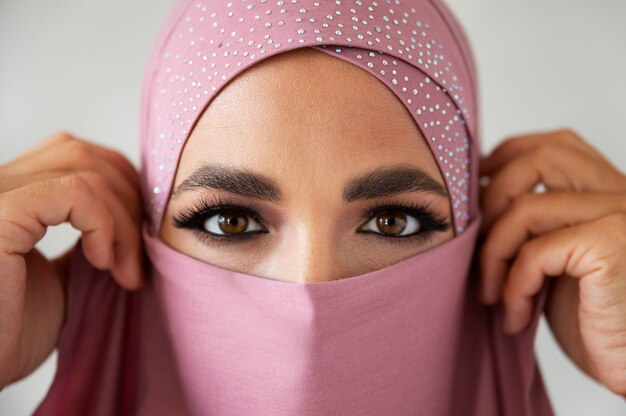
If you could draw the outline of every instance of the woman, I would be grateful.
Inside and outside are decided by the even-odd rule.
[[[623,344],[606,344],[624,329],[624,278],[620,278],[623,220],[624,177],[589,146],[567,133],[557,133],[548,147],[538,142],[546,137],[527,137],[506,143],[481,164],[492,180],[482,195],[484,222],[490,231],[482,248],[484,301],[493,302],[504,296],[510,332],[527,329],[512,338],[501,331],[505,310],[478,305],[475,274],[466,275],[482,215],[478,209],[478,139],[473,64],[459,26],[439,2],[419,2],[375,6],[310,3],[209,4],[182,1],[163,28],[146,75],[143,117],[143,172],[141,183],[147,214],[143,235],[150,261],[147,283],[140,292],[124,292],[110,280],[108,271],[126,290],[140,287],[138,205],[133,203],[134,171],[117,154],[61,135],[3,168],[7,182],[3,195],[3,235],[8,235],[2,267],[15,300],[7,303],[17,317],[25,306],[23,336],[2,348],[9,381],[26,374],[49,353],[61,326],[59,372],[38,414],[56,413],[338,414],[551,414],[551,410],[531,353],[534,330],[548,291],[542,275],[567,273],[581,278],[580,307],[574,279],[555,280],[547,305],[556,334],[577,364],[618,393],[622,392]],[[47,226],[67,219],[83,232],[82,247],[72,253],[71,262],[47,263],[31,249]],[[29,319],[45,298],[52,304],[47,322]],[[531,221],[537,208],[561,213],[541,223]],[[552,191],[543,196],[528,194],[539,178]],[[598,177],[586,179],[577,176],[581,166],[591,166]],[[66,175],[63,170],[95,168],[101,172]],[[58,280],[35,281],[43,269]],[[46,194],[45,210],[29,202]],[[542,159],[557,146],[561,160]],[[402,46],[379,54],[376,44]],[[12,360],[21,343],[32,350]],[[63,284],[67,284],[67,322],[64,316]],[[508,262],[520,250],[503,287]],[[526,242],[525,231],[529,231],[544,235]],[[580,308],[580,325],[567,308]],[[564,216],[560,206],[582,206]],[[26,297],[19,278],[28,273]],[[534,310],[530,298],[539,292]],[[6,325],[20,328],[15,318]]]

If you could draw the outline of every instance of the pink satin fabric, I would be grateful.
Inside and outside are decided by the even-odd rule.
[[[536,299],[531,325],[515,337],[503,333],[503,308],[480,306],[477,293],[476,246],[481,216],[478,206],[477,164],[479,150],[475,70],[468,43],[458,23],[441,1],[325,2],[260,0],[224,2],[182,1],[172,11],[158,37],[146,71],[142,105],[142,188],[149,214],[142,229],[151,281],[141,292],[128,293],[115,284],[109,273],[91,268],[77,244],[69,277],[67,321],[59,338],[58,374],[35,415],[432,415],[553,415],[532,346],[548,289],[547,284]],[[238,273],[196,260],[167,246],[157,236],[180,152],[198,117],[214,95],[239,73],[260,60],[286,50],[310,46],[365,69],[387,85],[409,109],[429,145],[451,192],[456,236],[448,242],[384,268],[362,275],[325,283],[295,284]]]

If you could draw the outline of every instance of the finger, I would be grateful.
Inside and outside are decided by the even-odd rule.
[[[24,152],[13,160],[20,162],[37,154],[45,153],[52,149],[62,146],[66,148],[69,146],[84,146],[89,148],[99,156],[118,168],[128,181],[139,186],[139,179],[137,170],[134,167],[121,153],[100,145],[83,139],[66,131],[59,131]]]
[[[581,193],[564,191],[539,194],[522,194],[516,198],[509,209],[495,221],[480,248],[480,267],[481,271],[480,300],[486,304],[495,304],[501,299],[503,286],[511,264],[519,249],[527,239],[565,227],[592,221],[612,213],[626,212],[626,195],[611,193]]]
[[[560,147],[570,147],[602,163],[609,163],[607,159],[597,150],[584,140],[575,132],[570,129],[559,129],[559,130],[513,136],[500,143],[488,156],[481,158],[479,169],[481,175],[491,175],[513,159],[529,151],[535,150],[538,146],[553,145]]]
[[[518,196],[524,193],[531,193],[538,183],[543,183],[549,191],[557,190],[605,192],[622,192],[624,185],[624,180],[618,172],[607,170],[607,166],[601,166],[586,156],[569,148],[560,148],[543,146],[514,159],[491,177],[489,185],[482,189],[482,195],[480,201],[484,219],[481,228],[482,233],[491,226],[494,219],[498,217],[511,203]]]
[[[82,243],[86,258],[94,267],[102,269],[111,269],[114,277],[122,286],[130,290],[140,287],[142,279],[141,268],[140,241],[137,229],[133,224],[129,214],[122,204],[108,187],[107,182],[102,176],[89,172],[79,172],[71,175],[36,183],[1,194],[3,229],[0,238],[9,241],[3,247],[9,247],[8,252],[24,253],[31,249],[43,236],[48,225],[56,225],[67,220],[77,229],[82,232]]]
[[[112,250],[114,233],[113,218],[104,204],[84,179],[75,175],[57,178],[31,184],[0,195],[0,246],[5,254],[26,254],[45,234],[47,226],[60,224],[65,221],[69,221],[71,225],[82,233],[88,259],[95,267],[106,269],[112,265],[113,254]]]
[[[28,157],[13,161],[8,170],[12,176],[39,174],[43,172],[59,171],[68,173],[79,170],[90,170],[100,172],[108,179],[113,189],[120,199],[124,201],[135,222],[140,225],[142,215],[140,194],[137,178],[129,179],[123,173],[124,169],[117,165],[124,165],[119,161],[110,161],[116,159],[107,154],[97,147],[89,144],[72,139],[55,138],[51,143],[56,143],[44,148]]]
[[[64,130],[60,130],[52,134],[24,151],[15,158],[14,157],[13,161],[21,161],[24,159],[28,159],[35,155],[39,154],[43,152],[47,152],[51,148],[56,147],[67,142],[71,141],[75,139],[74,135]]]
[[[606,237],[606,229],[615,229],[611,223],[622,223],[621,229],[626,229],[626,214],[611,214],[593,221],[560,229],[533,239],[524,244],[520,249],[518,255],[513,263],[503,291],[503,296],[505,311],[505,331],[509,333],[517,333],[526,327],[532,315],[532,297],[538,293],[542,286],[545,276],[567,276],[580,279],[597,276],[602,273],[606,262],[606,254],[597,253]],[[615,251],[614,255],[624,255]],[[615,303],[616,298],[608,301]],[[616,293],[614,297],[620,296]]]
[[[90,142],[78,137],[74,136],[74,139],[86,145],[92,146],[97,155],[105,159],[112,165],[118,168],[119,172],[123,174],[129,182],[138,187],[140,184],[138,171],[132,164],[123,154],[119,152],[94,142]]]
[[[62,171],[44,171],[26,175],[0,175],[0,193],[9,191],[29,185],[35,183],[68,175],[68,172]]]
[[[0,332],[1,336],[0,341],[0,388],[12,382],[15,374],[18,370],[20,347],[20,335],[24,312],[26,285],[26,271],[25,262],[22,256],[15,254],[8,254],[0,250],[0,306]]]
[[[139,226],[134,223],[126,206],[115,194],[110,188],[108,180],[101,175],[90,171],[76,173],[87,180],[94,190],[103,200],[114,219],[114,264],[111,270],[112,275],[119,284],[128,290],[135,290],[140,288],[143,282],[141,238],[139,232]]]

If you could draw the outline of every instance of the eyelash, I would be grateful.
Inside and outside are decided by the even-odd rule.
[[[177,215],[172,217],[173,224],[176,228],[185,229],[190,229],[202,242],[220,246],[225,244],[242,243],[254,237],[258,234],[264,234],[268,231],[256,231],[246,232],[239,235],[217,235],[204,230],[204,223],[211,217],[223,211],[233,211],[248,216],[265,228],[267,227],[253,206],[230,199],[217,196],[213,196],[210,200],[204,196],[190,207],[185,208]],[[416,233],[403,236],[387,236],[371,231],[357,231],[385,242],[398,243],[404,243],[430,240],[434,233],[438,231],[446,231],[451,227],[451,223],[433,211],[430,207],[430,203],[404,203],[387,200],[380,204],[364,211],[361,216],[361,221],[369,221],[378,214],[394,210],[407,214],[416,218],[420,225],[420,230]],[[368,223],[364,222],[361,227]]]

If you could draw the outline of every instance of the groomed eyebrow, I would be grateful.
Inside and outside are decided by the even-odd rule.
[[[279,186],[275,181],[262,175],[241,169],[212,164],[208,164],[198,168],[174,190],[171,197],[176,198],[185,192],[206,189],[222,190],[245,197],[268,201],[277,204],[282,203],[282,194]],[[418,168],[403,166],[378,168],[348,182],[343,192],[342,198],[344,203],[395,195],[407,192],[430,192],[445,197],[449,196],[444,186]]]
[[[425,172],[417,168],[411,167],[397,166],[399,167],[382,168],[376,169],[361,177],[351,180],[345,188],[343,194],[343,199],[346,204],[357,200],[371,199],[408,192],[431,192],[444,197],[448,197],[449,195],[444,186],[440,184]]]
[[[280,189],[277,183],[271,179],[258,174],[241,169],[232,168],[214,164],[212,165],[204,165],[198,168],[174,190],[171,197],[175,198],[185,191],[191,191],[201,189],[214,189],[221,190],[240,195],[244,197],[266,200],[278,204],[280,204],[282,198]]]

